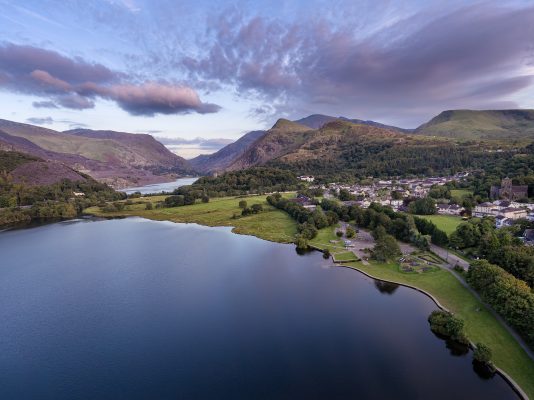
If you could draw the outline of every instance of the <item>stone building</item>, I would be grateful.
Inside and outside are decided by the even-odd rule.
[[[507,177],[501,181],[501,186],[492,186],[490,190],[490,197],[493,199],[498,199],[517,200],[524,199],[528,198],[528,185],[513,185],[511,179]]]

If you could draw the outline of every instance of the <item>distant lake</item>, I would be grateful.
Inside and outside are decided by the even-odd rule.
[[[12,399],[408,399],[512,399],[518,397],[500,376],[485,381],[473,371],[471,354],[452,355],[457,351],[430,331],[426,317],[437,306],[418,291],[370,279],[356,271],[331,265],[315,252],[299,256],[292,245],[275,244],[252,237],[232,234],[229,229],[130,218],[105,221],[73,221],[0,233],[0,399]]]
[[[120,191],[130,194],[137,192],[139,192],[142,194],[146,194],[166,192],[171,192],[175,189],[181,186],[190,185],[200,178],[198,177],[192,177],[188,178],[180,178],[174,181],[170,182],[149,185],[137,187],[127,188]]]

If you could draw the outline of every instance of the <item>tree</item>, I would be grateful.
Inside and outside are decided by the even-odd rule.
[[[354,200],[355,197],[346,189],[340,189],[339,194],[339,196],[338,196],[341,201],[345,201]]]
[[[202,198],[202,202],[204,203],[208,203],[210,200],[209,196],[205,195],[203,195]]]
[[[491,365],[492,356],[492,352],[490,348],[486,345],[482,343],[477,343],[473,354],[473,358],[477,361],[483,363],[487,365]]]
[[[240,201],[239,202],[239,208],[244,209],[247,207],[247,202],[246,200],[242,200]]]
[[[263,206],[260,204],[253,204],[251,207],[251,209],[252,213],[256,214],[262,211],[263,211]]]
[[[296,239],[296,246],[298,250],[304,250],[308,249],[308,240],[301,236],[298,236]]]
[[[347,238],[351,238],[355,237],[356,233],[355,229],[351,226],[347,226],[346,230],[346,234],[345,232]]]
[[[469,342],[467,337],[464,332],[464,321],[447,311],[439,310],[435,310],[430,315],[428,319],[432,331],[439,334],[450,338],[461,343],[467,344]]]
[[[423,215],[430,215],[435,214],[437,210],[435,204],[435,200],[430,197],[418,199],[410,203],[409,208],[410,213],[414,214]]]
[[[323,251],[323,258],[325,259],[329,259],[331,255],[330,251],[328,248]]]
[[[388,234],[383,234],[377,237],[375,245],[372,251],[372,258],[376,260],[381,262],[385,262],[400,255],[401,253],[400,248],[395,238]]]
[[[151,202],[147,202],[145,206],[145,210],[152,210],[153,208],[153,204]]]
[[[339,230],[337,231],[336,232],[336,236],[340,238],[343,236],[343,232]]]

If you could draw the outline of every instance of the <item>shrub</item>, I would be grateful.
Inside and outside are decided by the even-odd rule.
[[[468,340],[464,332],[464,321],[448,312],[440,310],[435,310],[430,315],[428,319],[432,331],[443,336],[448,337],[460,343],[467,344]]]
[[[489,347],[482,343],[477,343],[473,355],[474,360],[483,363],[487,365],[491,365],[492,353],[491,349]]]

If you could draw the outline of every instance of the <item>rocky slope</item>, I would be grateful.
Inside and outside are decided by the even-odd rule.
[[[207,173],[225,170],[232,162],[243,154],[252,146],[254,142],[262,137],[266,134],[266,131],[259,130],[249,132],[236,141],[226,146],[213,154],[207,155],[201,155],[190,160],[191,167],[197,171],[203,173]]]
[[[167,181],[177,176],[189,173],[191,169],[187,161],[171,152],[151,136],[109,131],[76,130],[65,132],[60,132],[27,124],[23,124],[5,120],[0,120],[0,148],[19,151],[48,160],[61,162],[74,169],[87,174],[98,180],[109,184],[117,188]]]

